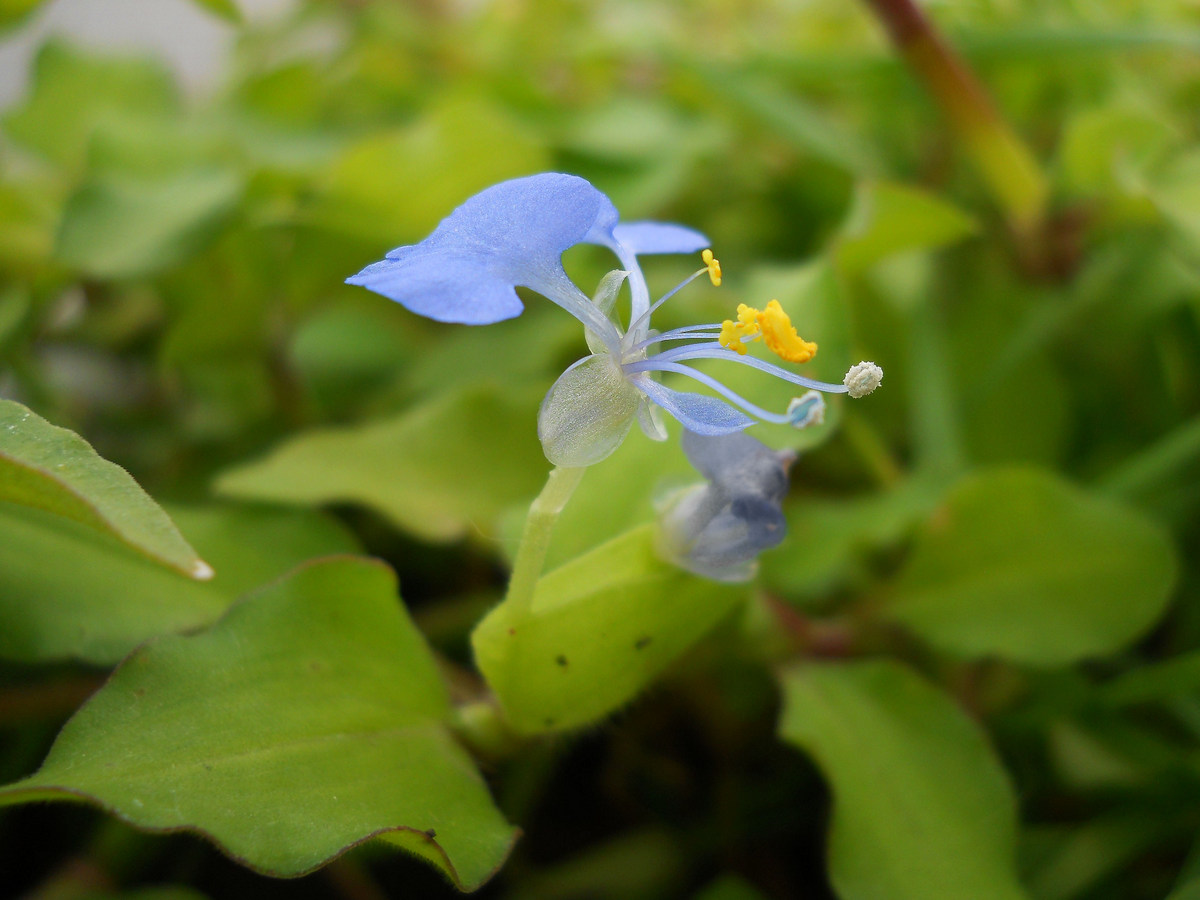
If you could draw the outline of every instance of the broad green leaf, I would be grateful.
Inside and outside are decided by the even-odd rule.
[[[43,4],[46,0],[0,0],[0,30],[11,27],[16,24]]]
[[[35,62],[31,93],[25,103],[3,117],[4,133],[15,141],[42,154],[60,165],[77,168],[83,162],[88,141],[99,123],[118,123],[126,117],[153,117],[175,114],[181,108],[178,91],[170,75],[162,65],[147,58],[105,58],[85,53],[59,41],[50,41],[40,50]]]
[[[1118,706],[1168,700],[1200,693],[1200,651],[1192,651],[1160,662],[1139,666],[1110,681],[1102,688],[1101,695],[1107,702]]]
[[[281,576],[303,562],[323,556],[361,552],[358,541],[346,527],[320,511],[252,505],[209,503],[200,505],[167,504],[167,509],[181,530],[212,562],[216,573],[210,584],[231,598],[260,587]]]
[[[198,627],[213,622],[239,594],[275,579],[307,559],[358,550],[357,543],[342,530],[313,511],[232,507],[172,507],[171,514],[213,565],[216,576],[203,584],[164,568],[89,527],[39,511],[0,502],[0,658],[27,661],[74,659],[112,665],[149,637]]]
[[[959,898],[978,900],[1017,900],[1026,896],[1015,873],[1016,803],[1008,778],[981,730],[947,696],[896,662],[882,661],[797,665],[782,674],[783,702],[779,737],[810,754],[829,782],[833,793],[833,814],[828,841],[829,876],[841,900]]]
[[[714,66],[711,59],[707,59],[704,66],[696,70],[705,80],[712,93],[724,101],[726,106],[758,120],[755,124],[775,133],[812,156],[848,173],[865,173],[877,170],[879,163],[870,146],[857,138],[855,133],[840,126],[832,116],[804,101],[794,92],[786,90],[774,80],[747,74],[726,66]]]
[[[330,169],[326,192],[312,212],[317,225],[374,241],[384,241],[390,246],[423,238],[440,220],[471,195],[496,182],[545,169],[549,161],[538,139],[501,109],[474,95],[440,99],[426,115],[404,129],[374,134],[350,146]]]
[[[123,278],[147,274],[175,264],[199,249],[220,223],[235,208],[242,191],[242,179],[234,172],[216,167],[180,171],[168,177],[145,179],[124,175],[106,175],[87,182],[68,201],[58,235],[55,253],[62,263],[96,278]]]
[[[763,554],[761,578],[764,585],[791,597],[799,595],[825,596],[829,590],[861,581],[869,559],[885,549],[899,544],[936,503],[939,495],[938,487],[918,479],[912,479],[882,493],[836,499],[802,496],[792,499],[784,508],[788,526],[788,539],[779,552]]]
[[[736,875],[729,874],[721,876],[693,896],[692,900],[765,900],[765,895],[760,892],[747,881]]]
[[[381,563],[345,557],[312,564],[237,605],[210,630],[193,636],[168,636],[139,649],[65,726],[39,772],[0,791],[0,805],[43,800],[87,800],[140,828],[156,831],[190,830],[209,838],[226,853],[259,872],[287,878],[309,872],[362,842],[381,838],[436,865],[462,889],[477,888],[503,861],[516,835],[492,803],[482,777],[443,724],[451,709],[435,661],[396,597],[395,576]]]
[[[536,397],[525,390],[506,391],[489,384],[452,391],[392,418],[350,429],[325,429],[299,435],[274,450],[265,459],[228,470],[217,479],[217,492],[229,496],[294,504],[359,503],[381,512],[399,527],[429,541],[452,541],[475,529],[488,533],[496,517],[510,504],[536,494],[548,468],[535,434]]]
[[[1200,879],[1193,879],[1177,887],[1165,900],[1200,900]]]
[[[1079,659],[1114,652],[1142,635],[1163,613],[1176,577],[1177,561],[1166,531],[1135,510],[1084,491],[1043,470],[1016,468],[985,471],[960,481],[931,518],[900,575],[885,614],[947,652],[970,657],[994,655],[1034,665],[1062,665]]]
[[[50,424],[19,403],[0,399],[0,501],[43,510],[109,534],[153,560],[201,580],[212,575],[211,569],[194,551],[160,507],[148,496],[125,470],[99,456],[89,444],[73,432]]]
[[[1192,149],[1173,160],[1156,179],[1150,190],[1150,196],[1163,217],[1185,244],[1193,261],[1200,256],[1200,150]]]
[[[686,861],[679,836],[661,828],[647,828],[623,832],[609,841],[592,844],[576,855],[529,873],[522,881],[521,900],[570,900],[574,898],[620,898],[624,900],[649,900],[670,896],[685,877]]]
[[[1028,877],[1031,889],[1038,900],[1071,900],[1090,896],[1110,885],[1115,875],[1142,855],[1170,838],[1169,824],[1139,808],[1095,817],[1079,827],[1067,829],[1051,852],[1030,870]]]
[[[961,240],[976,231],[977,225],[971,217],[941,198],[915,187],[886,181],[862,182],[857,192],[854,204],[837,243],[835,253],[838,266],[845,272],[859,272],[890,256],[906,252],[932,250]]]
[[[1063,185],[1074,193],[1117,195],[1136,188],[1135,180],[1180,138],[1179,134],[1162,113],[1142,105],[1121,104],[1085,110],[1073,115],[1066,124],[1059,148],[1059,164]]]
[[[732,610],[745,595],[745,588],[721,585],[691,576],[659,559],[655,551],[654,525],[637,528],[548,573],[538,583],[528,617],[518,620],[504,603],[497,607],[479,624],[471,637],[477,663],[516,731],[528,734],[565,730],[592,724],[629,702],[672,662]]]
[[[200,6],[229,22],[240,23],[243,19],[240,9],[234,0],[193,0]]]

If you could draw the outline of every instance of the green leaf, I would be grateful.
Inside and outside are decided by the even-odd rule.
[[[776,134],[818,159],[839,169],[852,173],[865,173],[878,169],[879,162],[870,146],[856,136],[855,132],[841,127],[832,116],[803,100],[794,92],[786,90],[774,79],[767,79],[726,66],[713,65],[712,59],[706,59],[705,65],[697,70],[714,96],[724,100],[724,104],[709,103],[715,107],[722,105],[758,120],[754,125]]]
[[[444,216],[474,193],[496,182],[545,169],[549,160],[540,143],[504,111],[477,96],[466,95],[439,99],[428,113],[405,129],[374,134],[350,146],[329,170],[326,192],[311,211],[315,222],[323,227],[389,245],[423,238]]]
[[[351,429],[324,429],[300,435],[282,444],[265,459],[229,470],[217,478],[217,492],[239,498],[301,504],[356,502],[376,510],[410,533],[429,541],[452,541],[478,529],[486,532],[505,506],[536,494],[547,467],[536,436],[536,398],[526,391],[505,391],[491,385],[452,391],[390,419]]]
[[[1172,543],[1163,529],[1135,510],[1084,491],[1041,469],[1016,468],[986,471],[963,480],[951,492],[918,539],[896,585],[894,598],[884,613],[947,652],[970,657],[991,654],[1034,665],[1062,665],[1082,658],[1112,653],[1142,635],[1163,613],[1175,581],[1177,563]]]
[[[380,839],[414,853],[444,871],[461,890],[479,887],[504,860],[516,835],[494,806],[472,761],[443,724],[451,709],[435,661],[395,596],[396,578],[382,563],[343,557],[309,565],[240,604],[208,631],[189,637],[169,636],[138,650],[64,727],[40,771],[0,791],[0,805],[43,800],[87,800],[139,827],[155,831],[193,830],[209,838],[226,853],[260,873],[283,877],[305,874],[366,840]]]
[[[836,588],[862,581],[870,559],[882,550],[899,544],[936,503],[940,493],[935,485],[913,478],[885,492],[833,500],[816,497],[802,497],[784,507],[788,525],[788,539],[781,552],[763,554],[761,579],[764,585],[790,597],[801,595],[821,596]]]
[[[60,41],[50,41],[40,50],[35,61],[32,88],[27,102],[2,118],[7,136],[63,166],[78,167],[83,163],[88,142],[95,128],[102,123],[117,125],[124,119],[163,116],[177,113],[181,105],[177,89],[170,74],[162,65],[147,58],[105,58],[83,53]]]
[[[203,584],[164,568],[89,527],[36,510],[0,502],[0,658],[27,661],[77,659],[100,664],[114,664],[147,638],[211,624],[240,593],[260,586],[314,557],[359,550],[355,541],[339,527],[310,511],[207,506],[171,508],[173,517],[213,564],[217,575]]]
[[[655,526],[645,524],[546,574],[538,583],[528,617],[517,623],[504,603],[492,610],[471,635],[476,661],[502,705],[512,727],[529,735],[575,728],[594,723],[633,699],[664,669],[744,599],[745,588],[721,585],[691,576],[660,560],[655,551]]]
[[[783,709],[779,726],[779,737],[809,753],[830,783],[835,803],[828,841],[830,879],[841,900],[876,898],[924,900],[934,897],[1009,900],[1026,897],[1015,873],[1016,803],[1006,775],[981,730],[947,696],[896,662],[882,660],[796,666],[782,674]]]
[[[242,13],[234,0],[192,0],[198,5],[228,21],[239,25],[243,20]]]
[[[1081,111],[1073,115],[1066,123],[1059,149],[1059,165],[1064,186],[1075,193],[1109,195],[1118,195],[1135,187],[1143,172],[1153,165],[1179,137],[1178,131],[1162,113],[1144,105],[1120,102],[1113,105]]]
[[[883,181],[868,181],[860,184],[851,210],[835,249],[837,263],[843,272],[859,272],[890,256],[906,252],[933,250],[964,239],[978,229],[974,219],[943,199],[918,188],[903,184]]]
[[[199,579],[211,577],[212,571],[185,540],[163,510],[148,496],[125,470],[99,456],[89,444],[73,432],[50,424],[19,403],[0,399],[0,500],[53,513],[110,535],[153,560]]]
[[[231,599],[281,576],[303,562],[323,556],[361,552],[358,541],[346,527],[321,512],[302,509],[210,503],[202,505],[167,505],[167,509],[181,530],[213,563],[216,574],[210,584]]]
[[[87,182],[68,200],[54,250],[62,263],[95,278],[119,278],[143,275],[176,264],[199,249],[220,223],[236,206],[242,191],[242,179],[234,172],[218,168],[199,168],[151,179],[111,174]]]
[[[1194,879],[1178,886],[1165,900],[1200,900],[1200,879]]]
[[[0,29],[4,29],[15,25],[43,4],[46,0],[0,0]]]
[[[1113,884],[1118,873],[1135,863],[1139,857],[1171,839],[1170,825],[1154,816],[1148,816],[1143,806],[1131,810],[1105,814],[1089,820],[1080,827],[1067,829],[1050,854],[1030,870],[1029,881],[1035,896],[1042,900],[1063,900],[1091,896]]]

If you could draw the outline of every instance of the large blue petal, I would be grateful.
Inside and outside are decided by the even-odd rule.
[[[607,197],[580,177],[557,173],[547,173],[500,183],[470,198],[441,222],[431,235],[418,244],[396,248],[386,258],[347,280],[380,293],[419,314],[443,321],[484,324],[516,316],[523,309],[512,288],[518,284],[537,290],[578,316],[590,314],[582,304],[586,299],[570,286],[561,265],[561,254],[573,245],[611,232],[619,215]]]
[[[753,420],[722,400],[710,396],[670,389],[654,381],[648,376],[634,376],[631,380],[648,398],[675,418],[689,430],[702,435],[718,435],[736,432],[754,424]]]
[[[350,284],[360,285],[401,303],[412,312],[438,321],[468,324],[488,324],[515,317],[523,311],[523,305],[511,284],[496,277],[476,260],[462,255],[437,250],[416,254],[406,259],[386,259],[368,266],[346,282]]]
[[[637,255],[677,253],[693,253],[709,247],[710,243],[705,235],[697,231],[677,224],[650,222],[619,223],[611,230],[615,239]]]

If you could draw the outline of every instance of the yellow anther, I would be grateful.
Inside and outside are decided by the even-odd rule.
[[[757,313],[756,320],[769,349],[785,360],[796,363],[803,363],[812,359],[818,350],[817,343],[807,342],[800,338],[787,315],[777,300],[772,299],[763,311]]]
[[[721,345],[742,355],[746,353],[745,343],[747,339],[762,340],[759,323],[757,318],[760,314],[759,310],[742,303],[737,308],[737,322],[727,319],[722,324],[722,328],[718,341]]]
[[[727,319],[722,324],[722,328],[718,340],[721,345],[741,355],[745,355],[747,351],[741,337],[745,328],[740,324]]]
[[[711,283],[715,286],[720,286],[722,278],[722,274],[720,261],[715,258],[711,249],[706,249],[702,251],[702,260],[707,268]]]

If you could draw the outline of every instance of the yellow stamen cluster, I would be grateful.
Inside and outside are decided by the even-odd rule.
[[[702,260],[707,268],[710,279],[713,286],[721,286],[722,275],[720,261],[715,259],[711,249],[706,249],[702,251]]]
[[[737,309],[737,322],[724,320],[718,341],[721,345],[742,355],[746,353],[745,343],[749,340],[757,341],[764,340],[769,349],[784,360],[795,363],[809,362],[815,355],[818,348],[816,343],[805,341],[799,337],[789,318],[777,300],[772,299],[762,311],[741,303]]]
[[[736,352],[740,355],[745,355],[747,351],[745,346],[744,339],[761,340],[761,330],[756,319],[759,311],[743,303],[737,307],[738,322],[726,319],[722,324],[722,329],[718,339],[721,345]]]

